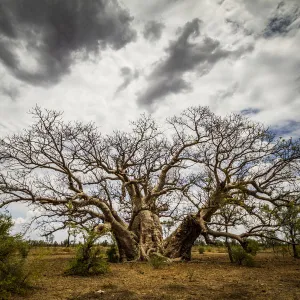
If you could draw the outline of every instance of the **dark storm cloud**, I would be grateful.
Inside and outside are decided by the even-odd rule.
[[[123,83],[118,87],[115,93],[115,95],[116,95],[122,91],[127,88],[127,87],[131,82],[139,77],[139,72],[136,70],[133,71],[133,70],[128,67],[124,67],[120,69],[120,75],[121,75],[123,79]]]
[[[67,74],[74,60],[79,57],[83,58],[102,49],[109,47],[117,50],[123,47],[128,43],[136,39],[136,33],[130,26],[132,19],[128,12],[121,7],[116,0],[95,0],[91,1],[79,0],[2,0],[0,4],[0,60],[10,71],[17,78],[31,84],[44,85],[57,83],[63,75]],[[32,66],[26,66],[26,57],[20,57],[16,52],[21,49],[26,50],[27,55],[31,56],[37,64],[33,71]]]
[[[266,38],[268,38],[279,35],[283,35],[287,33],[292,29],[292,25],[300,16],[300,6],[298,5],[294,5],[288,6],[285,2],[281,1],[278,5],[274,14],[274,15],[269,18],[266,28],[264,29],[263,36]]]
[[[160,39],[162,35],[162,30],[164,29],[165,25],[162,23],[155,21],[150,21],[145,24],[145,25],[143,33],[144,38],[150,41],[151,42],[156,41]]]
[[[139,102],[142,106],[146,105],[150,105],[154,103],[157,99],[160,99],[170,94],[177,94],[179,93],[191,91],[191,87],[189,83],[188,83],[183,79],[179,77],[174,76],[174,77],[167,78],[169,77],[163,77],[159,80],[154,83],[149,85],[145,92],[141,95],[140,96],[138,100]]]
[[[150,105],[162,98],[170,94],[176,94],[191,90],[191,85],[182,78],[185,73],[193,71],[202,76],[208,73],[218,61],[230,57],[235,57],[237,58],[247,51],[252,50],[252,47],[243,48],[233,51],[223,49],[220,42],[209,37],[200,35],[201,20],[195,19],[190,22],[187,22],[183,28],[179,29],[178,37],[175,41],[171,41],[168,48],[166,48],[166,57],[158,62],[148,79],[148,85],[145,91],[139,95],[138,102],[142,105]],[[199,42],[195,41],[197,37],[201,37]]]

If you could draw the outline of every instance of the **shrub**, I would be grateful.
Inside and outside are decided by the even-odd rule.
[[[205,250],[206,249],[202,246],[198,246],[200,247],[198,248],[199,254],[204,254]]]
[[[218,240],[216,241],[215,242],[215,246],[218,247],[224,247],[224,242]]]
[[[101,254],[101,250],[95,246],[95,242],[98,237],[94,233],[89,233],[83,244],[80,244],[77,249],[75,260],[71,262],[70,267],[64,272],[68,275],[74,275],[85,276],[102,274],[107,273],[109,269],[107,262]]]
[[[111,245],[109,249],[107,249],[106,254],[109,262],[114,263],[120,262],[119,261],[119,259],[118,250],[116,246],[117,245]]]
[[[206,248],[207,252],[212,252],[212,248],[210,247],[208,247]]]
[[[253,267],[254,265],[254,263],[253,254],[250,254],[245,251],[241,246],[232,246],[232,256],[233,262],[239,265],[244,265],[249,267]]]
[[[260,247],[258,242],[254,240],[250,239],[248,240],[247,241],[247,247],[246,252],[254,256],[256,255],[259,250]]]
[[[8,233],[13,225],[13,223],[10,216],[4,215],[0,215],[0,291],[1,299],[6,299],[10,297],[14,293],[24,293],[29,286],[27,282],[28,273],[27,275],[24,270],[24,266],[25,260],[27,256],[29,248],[27,243],[23,241],[20,235],[13,236]]]
[[[170,259],[158,253],[151,253],[148,261],[151,266],[155,269],[158,269],[170,264]]]

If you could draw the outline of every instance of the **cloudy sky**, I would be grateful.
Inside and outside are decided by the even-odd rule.
[[[117,0],[0,0],[0,132],[2,136],[22,129],[32,123],[28,111],[37,104],[42,107],[64,111],[67,120],[95,121],[104,133],[117,128],[126,128],[129,120],[135,119],[140,113],[147,112],[160,120],[193,105],[208,105],[215,113],[223,115],[232,112],[240,112],[268,125],[280,134],[300,137],[300,0],[154,0],[150,1],[128,0],[122,2]],[[12,214],[25,218],[25,210],[15,207]]]

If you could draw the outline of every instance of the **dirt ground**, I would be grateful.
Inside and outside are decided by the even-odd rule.
[[[276,256],[272,253],[259,253],[256,257],[256,267],[251,268],[233,265],[228,261],[227,253],[205,253],[201,255],[195,252],[192,261],[187,263],[174,263],[161,269],[153,269],[148,263],[133,263],[111,264],[109,273],[104,275],[86,278],[65,276],[63,272],[71,257],[71,253],[63,253],[56,251],[55,253],[31,254],[29,258],[29,264],[33,272],[33,281],[34,289],[25,297],[16,296],[12,299],[48,300],[55,299],[84,300],[101,299],[130,300],[141,299],[145,300],[190,299],[272,299],[280,300],[291,299],[300,299],[300,261],[289,257]],[[104,293],[96,292],[100,290]]]

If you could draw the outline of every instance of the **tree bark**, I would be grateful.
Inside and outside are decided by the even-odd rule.
[[[130,228],[138,238],[139,244],[139,260],[148,260],[150,253],[158,253],[162,254],[163,250],[163,240],[162,227],[158,215],[147,209],[139,211],[134,218]]]
[[[118,245],[120,260],[122,261],[126,260],[129,261],[137,259],[138,255],[138,244],[136,240],[136,238],[132,232],[131,232],[126,228],[121,228],[121,226],[112,226],[112,232],[114,235]]]
[[[117,222],[113,221],[112,223],[99,224],[96,229],[100,234],[102,234],[108,231],[110,231],[113,235],[116,241],[118,248],[120,260],[121,261],[127,260],[128,261],[134,260],[138,258],[139,251],[137,250],[139,249],[138,244],[137,237],[127,228],[121,224]]]
[[[214,193],[210,197],[205,205],[200,209],[196,215],[188,215],[179,226],[171,235],[165,242],[164,247],[164,255],[171,258],[180,258],[184,260],[191,260],[191,250],[193,245],[195,241],[201,233],[205,238],[206,242],[209,242],[209,237],[207,231],[206,222],[209,222],[212,216],[218,209],[221,202],[224,198],[224,184],[222,181]]]
[[[191,260],[191,250],[193,245],[195,241],[199,236],[202,232],[202,229],[196,219],[198,217],[195,215],[188,215],[179,226],[166,240],[164,246],[164,250],[163,254],[170,258],[180,258],[184,260]]]
[[[298,250],[296,246],[295,238],[293,237],[295,237],[295,233],[292,227],[290,230],[291,241],[292,243],[293,257],[297,259],[299,258]]]
[[[228,241],[228,238],[226,237],[225,245],[226,245],[228,253],[229,258],[231,263],[235,263],[234,262],[232,251],[231,245]]]
[[[297,249],[296,244],[292,244],[293,253],[293,257],[298,259],[299,257],[299,255]]]
[[[235,262],[234,261],[233,258],[231,245],[229,241],[228,242],[228,237],[226,236],[225,240],[225,244],[227,248],[229,258],[231,263]],[[227,223],[225,227],[226,233],[228,233],[228,227]]]
[[[296,242],[295,241],[294,237],[292,237],[292,244],[293,256],[295,259],[299,259],[299,255]]]

